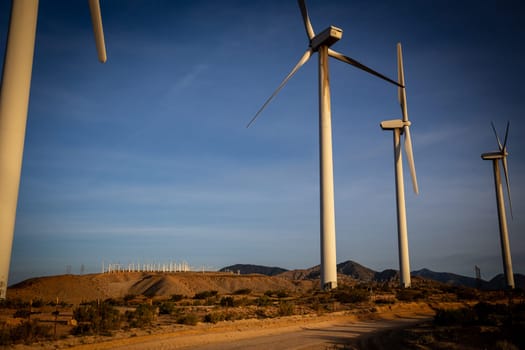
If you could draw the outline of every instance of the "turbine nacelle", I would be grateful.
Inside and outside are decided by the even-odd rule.
[[[508,156],[508,152],[504,151],[505,152],[491,152],[485,153],[481,155],[481,158],[485,160],[491,160],[502,159]]]
[[[331,46],[342,38],[343,30],[334,26],[331,26],[318,34],[310,40],[310,46],[313,51],[318,51],[319,47],[324,46],[330,47]]]
[[[383,121],[379,124],[383,130],[387,130],[402,129],[406,126],[410,126],[412,122],[408,121],[404,121],[400,119],[396,119],[394,120],[389,120]]]

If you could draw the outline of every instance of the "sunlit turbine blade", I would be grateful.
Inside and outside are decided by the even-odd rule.
[[[398,87],[398,99],[401,107],[402,113],[402,118],[404,122],[408,122],[408,114],[407,109],[406,94],[404,74],[402,51],[401,43],[398,43],[397,46],[398,71],[398,83],[404,87]]]
[[[105,63],[107,59],[105,42],[104,37],[103,30],[101,13],[99,0],[89,0],[89,5],[93,27],[97,50],[98,54],[98,58],[100,62]]]
[[[310,47],[304,54],[296,65],[292,70],[285,78],[278,87],[273,93],[266,101],[247,125],[246,127],[249,128],[255,121],[260,114],[265,108],[269,103],[285,85],[292,76],[308,61],[311,56],[313,52]]]
[[[414,158],[413,153],[412,145],[409,126],[407,124],[404,128],[405,138],[405,151],[406,153],[411,175],[413,187],[415,193],[418,194],[419,192],[416,173]]]
[[[343,62],[347,63],[367,72],[378,77],[391,83],[397,86],[403,87],[403,85],[401,85],[397,82],[377,72],[355,60],[349,57],[335,51],[331,49],[328,49],[328,54],[332,57],[338,59]]]
[[[504,152],[506,149],[506,147],[508,135],[510,123],[510,121],[508,121],[507,124],[505,135],[505,136],[502,149]]]
[[[492,128],[497,139],[498,144],[500,152],[501,151],[503,151],[503,147],[501,143],[495,127],[493,122],[491,122]]]
[[[304,0],[298,0],[303,20],[307,34],[310,40],[315,36],[315,33],[312,26],[308,13],[305,2]]]
[[[507,192],[508,193],[509,209],[511,214],[511,218],[513,218],[513,214],[511,198],[510,187],[508,171],[508,168],[507,159],[505,155],[502,159],[504,173],[506,182]]]

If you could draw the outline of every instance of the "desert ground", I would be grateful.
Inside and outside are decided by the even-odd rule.
[[[460,288],[433,281],[415,278],[412,289],[404,290],[397,287],[398,282],[363,282],[341,275],[339,288],[329,292],[320,291],[317,279],[295,279],[289,276],[239,275],[228,273],[165,273],[123,272],[110,274],[66,275],[31,279],[10,287],[7,300],[0,307],[1,348],[21,350],[38,349],[152,349],[369,349],[477,349],[479,344],[457,334],[463,334],[485,341],[489,348],[516,349],[525,344],[521,334],[525,334],[525,304],[521,291],[511,295],[498,291],[487,292],[469,288]]]

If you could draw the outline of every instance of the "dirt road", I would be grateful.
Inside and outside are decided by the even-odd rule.
[[[224,332],[210,332],[199,334],[147,339],[135,339],[133,344],[128,344],[112,347],[110,349],[148,350],[193,349],[202,350],[267,349],[331,349],[339,345],[348,343],[350,339],[361,336],[370,335],[375,332],[391,328],[403,327],[425,321],[428,317],[418,317],[397,319],[393,320],[384,320],[361,322],[355,322],[355,320],[340,320],[302,325],[297,325],[266,329],[231,330]]]

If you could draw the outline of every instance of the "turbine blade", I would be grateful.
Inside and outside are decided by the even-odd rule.
[[[498,144],[500,152],[501,151],[503,151],[503,147],[501,143],[495,127],[493,122],[491,122],[492,128],[497,139]]]
[[[415,166],[411,139],[409,126],[408,125],[404,127],[405,139],[405,151],[406,153],[411,175],[413,187],[415,193],[418,194],[419,192],[418,186]]]
[[[313,52],[310,47],[303,55],[296,65],[292,70],[285,78],[278,87],[273,93],[266,101],[247,125],[246,127],[249,128],[255,121],[260,114],[265,108],[269,103],[278,93],[286,84],[293,75],[308,61],[311,56]]]
[[[337,59],[343,62],[347,63],[367,72],[400,87],[404,86],[370,68],[351,58],[342,54],[331,49],[328,49],[328,54],[332,57]]]
[[[404,122],[408,122],[408,114],[407,109],[406,94],[404,74],[402,51],[401,43],[398,43],[397,46],[398,71],[398,83],[404,87],[398,86],[398,98],[402,112],[402,118]]]
[[[509,207],[511,215],[512,220],[513,218],[513,214],[511,198],[510,187],[508,171],[508,168],[507,159],[505,155],[502,159],[503,167],[506,183],[507,190],[509,203]]]
[[[508,135],[510,123],[510,121],[508,121],[507,124],[506,129],[505,136],[503,144],[503,150],[506,150],[506,147]]]
[[[315,32],[314,31],[310,20],[305,2],[305,0],[298,0],[303,20],[307,35],[310,40],[315,36]]]
[[[98,55],[99,62],[105,63],[107,59],[105,43],[103,30],[101,13],[99,0],[89,0],[89,5],[91,16],[94,33]]]

